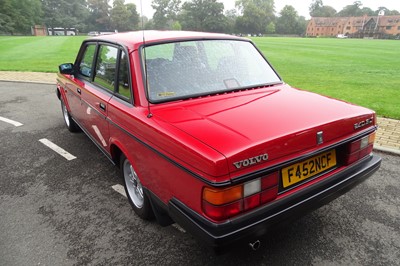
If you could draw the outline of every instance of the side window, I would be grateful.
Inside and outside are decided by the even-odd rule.
[[[108,90],[113,92],[115,87],[115,81],[116,65],[118,53],[118,48],[110,46],[105,45],[101,45],[98,56],[95,73],[94,82]]]
[[[129,75],[128,58],[125,52],[121,50],[121,55],[119,63],[120,63],[119,67],[118,80],[118,89],[117,93],[127,99],[131,99],[131,92],[129,84]]]
[[[91,44],[87,46],[82,59],[79,65],[79,73],[83,75],[83,76],[90,77],[93,64],[94,55],[95,55],[96,46],[95,44]]]

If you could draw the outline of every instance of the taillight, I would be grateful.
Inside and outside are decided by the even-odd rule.
[[[351,164],[361,159],[372,152],[376,133],[375,132],[362,138],[352,142],[348,144],[347,153],[345,157],[344,164],[347,165]]]
[[[278,181],[279,173],[275,172],[267,176],[260,178],[238,185],[228,188],[216,188],[204,187],[202,196],[203,202],[202,204],[203,211],[208,217],[216,221],[220,221],[228,219],[243,212],[250,210],[273,200],[277,197],[278,189]]]

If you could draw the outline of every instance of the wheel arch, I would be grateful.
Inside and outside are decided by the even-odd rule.
[[[116,141],[111,140],[110,149],[110,155],[113,162],[119,169],[120,167],[120,158],[122,154],[123,154],[130,160],[127,150],[123,149],[121,144]]]
[[[168,207],[147,187],[143,187],[144,192],[148,198],[150,203],[151,208],[156,219],[158,223],[162,226],[167,226],[175,222],[169,217],[168,211]],[[121,164],[120,159],[122,154],[132,162],[132,159],[128,152],[121,143],[114,139],[110,143],[110,152],[111,158],[115,165],[119,168]]]

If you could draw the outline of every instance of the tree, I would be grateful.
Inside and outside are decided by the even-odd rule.
[[[276,26],[274,22],[271,22],[266,26],[265,33],[269,33],[269,34],[277,32],[276,31]]]
[[[116,30],[121,31],[127,31],[129,28],[129,19],[130,13],[127,9],[124,3],[124,0],[114,0],[113,3],[113,7],[110,11],[110,15],[111,27]]]
[[[14,22],[18,15],[15,9],[12,8],[12,4],[11,0],[4,0],[4,1],[0,6],[0,15],[1,13],[0,20],[0,33],[11,34],[15,33],[15,24]]]
[[[136,10],[136,5],[132,3],[127,4],[123,4],[125,0],[114,0],[113,4],[113,8],[111,9],[110,14],[111,25],[113,29],[120,31],[126,31],[133,30],[137,29],[139,21],[139,15]]]
[[[362,15],[373,16],[374,16],[374,12],[375,13],[372,9],[367,7],[363,7],[361,10]]]
[[[311,17],[315,17],[316,12],[317,12],[323,7],[323,3],[322,0],[313,0],[313,1],[310,5],[309,9],[310,13],[309,13]]]
[[[341,17],[346,17],[361,16],[363,15],[361,7],[362,5],[361,1],[355,1],[352,5],[348,5],[344,7],[341,11],[339,11],[337,15]]]
[[[308,23],[308,20],[303,16],[299,16],[298,19],[298,26],[296,30],[296,33],[300,35],[304,35],[306,31]]]
[[[242,12],[242,16],[237,17],[236,26],[237,30],[241,32],[254,33],[265,33],[267,25],[275,20],[274,9],[274,0],[236,0],[236,7]]]
[[[0,32],[8,34],[27,34],[31,32],[31,26],[41,23],[42,9],[40,0],[2,0],[0,7]]]
[[[180,21],[175,21],[172,26],[172,29],[178,31],[182,30],[182,26],[181,25],[179,22]]]
[[[168,29],[172,27],[173,22],[177,20],[177,16],[180,10],[180,8],[181,0],[153,0],[151,5],[155,12],[153,16],[153,21],[155,28],[160,29]]]
[[[59,27],[76,28],[82,31],[86,31],[86,20],[89,15],[89,11],[86,5],[86,0],[41,0],[44,14],[44,22],[46,26],[51,28],[55,27]]]
[[[223,15],[224,5],[216,0],[192,0],[184,3],[182,7],[182,11],[180,15],[182,24],[182,28],[186,30],[204,31],[215,32],[223,32],[226,27],[227,23],[225,16]]]
[[[229,9],[231,10],[226,10],[224,16],[225,14],[226,21],[226,25],[225,32],[229,32],[230,33],[235,32],[235,25],[237,17],[237,13],[236,9]]]
[[[98,30],[96,31],[105,30],[109,30],[113,27],[111,27],[110,14],[110,7],[108,3],[108,0],[87,0],[88,6],[90,11],[90,15],[87,21],[88,25],[92,27],[88,30]],[[58,1],[60,0],[55,0]]]
[[[129,30],[133,30],[138,29],[139,21],[140,23],[139,15],[137,11],[137,9],[136,5],[132,3],[128,3],[127,5],[126,3],[126,9],[128,10],[129,14],[128,22],[129,24]]]
[[[400,12],[396,10],[389,10],[388,8],[384,7],[379,7],[378,10],[375,11],[373,15],[377,15],[376,16],[382,11],[384,12],[384,15],[400,15]]]
[[[305,29],[300,21],[300,17],[299,17],[297,12],[293,6],[287,5],[281,10],[280,15],[281,16],[277,18],[277,21],[276,32],[282,34],[300,34],[304,33]],[[302,17],[302,22],[303,20],[305,21],[304,17]]]
[[[309,8],[310,13],[309,13],[311,17],[333,17],[336,15],[337,11],[332,7],[323,5],[323,4],[322,0],[314,0],[311,4]]]

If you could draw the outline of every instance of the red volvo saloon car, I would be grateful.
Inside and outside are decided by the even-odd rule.
[[[144,219],[155,217],[162,226],[176,222],[189,232],[216,249],[222,249],[240,241],[248,243],[255,249],[261,244],[257,239],[279,224],[292,220],[334,199],[369,177],[380,167],[381,159],[372,153],[376,127],[376,114],[368,109],[295,88],[285,84],[263,55],[250,40],[229,35],[179,31],[140,31],[93,37],[83,42],[75,62],[60,65],[57,81],[57,92],[66,126],[71,131],[84,131],[106,156],[119,167],[129,201],[137,215]]]

